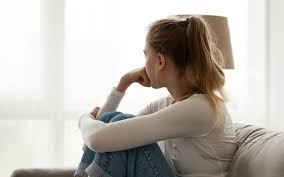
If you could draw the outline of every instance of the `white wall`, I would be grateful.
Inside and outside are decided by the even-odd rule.
[[[249,99],[245,100],[247,105],[252,112],[246,112],[250,117],[241,118],[241,122],[251,123],[275,130],[284,130],[284,120],[283,116],[284,110],[282,107],[282,100],[284,100],[284,94],[280,91],[284,90],[284,84],[283,79],[284,73],[282,67],[284,64],[283,56],[284,36],[284,20],[281,18],[284,5],[284,1],[280,0],[250,0],[248,3],[248,59],[247,64],[248,70],[250,74],[247,76],[249,81],[248,86]]]
[[[244,102],[246,102],[247,112],[243,115],[247,115],[242,122],[254,124],[261,126],[267,126],[268,121],[267,117],[268,117],[267,103],[268,97],[267,89],[266,62],[266,30],[266,0],[249,0],[248,3],[248,55],[246,63],[247,63],[247,82],[246,86],[247,92],[247,97]]]
[[[268,16],[267,20],[268,24],[267,32],[268,46],[267,50],[268,50],[268,61],[269,94],[270,98],[269,101],[270,105],[269,107],[270,115],[269,120],[271,128],[276,129],[283,130],[284,120],[284,110],[283,105],[284,95],[283,90],[284,92],[284,59],[283,61],[284,55],[284,23],[283,16],[284,0],[267,0],[267,8]]]

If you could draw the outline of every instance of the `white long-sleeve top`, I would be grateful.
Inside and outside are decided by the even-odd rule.
[[[237,148],[236,138],[231,118],[224,103],[222,107],[225,117],[224,134],[219,134],[213,126],[213,110],[209,102],[204,94],[195,94],[186,99],[172,104],[174,100],[170,95],[156,100],[150,103],[133,117],[115,122],[105,123],[102,121],[92,119],[91,114],[85,114],[80,117],[78,124],[80,130],[84,141],[87,146],[97,152],[110,152],[124,150],[133,148],[156,142],[164,142],[164,155],[168,163],[174,174],[178,177],[221,177],[226,176],[229,167]],[[119,104],[125,93],[118,92],[114,86],[106,101],[99,111],[97,116],[104,112],[116,111]]]

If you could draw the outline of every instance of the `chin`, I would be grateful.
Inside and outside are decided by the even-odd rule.
[[[161,86],[157,85],[152,85],[150,86],[154,89],[158,89],[163,88]]]
[[[154,89],[159,89],[163,87],[161,83],[155,81],[151,81],[151,78],[150,80],[150,86],[151,84],[150,88],[151,87]]]

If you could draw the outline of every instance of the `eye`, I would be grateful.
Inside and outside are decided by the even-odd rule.
[[[146,52],[147,51],[143,50],[145,56],[146,56]]]

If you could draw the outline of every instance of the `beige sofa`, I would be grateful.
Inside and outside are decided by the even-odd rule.
[[[231,168],[227,177],[284,177],[284,132],[271,131],[266,129],[251,125],[243,124],[238,124],[234,124],[234,125],[238,143],[238,151],[237,151],[231,166]],[[11,177],[72,177],[76,168],[68,169],[62,169],[58,168],[56,169],[16,169],[11,175]]]

